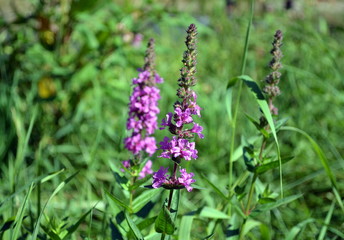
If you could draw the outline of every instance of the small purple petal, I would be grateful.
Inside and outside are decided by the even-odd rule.
[[[153,188],[157,188],[161,187],[169,176],[166,174],[168,170],[168,168],[160,167],[160,169],[156,172],[153,173],[153,179],[152,186]]]

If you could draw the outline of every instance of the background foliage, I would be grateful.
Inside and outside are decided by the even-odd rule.
[[[115,236],[114,210],[106,199],[103,188],[120,195],[117,171],[121,161],[129,158],[129,154],[123,148],[123,139],[126,135],[125,125],[131,78],[136,77],[136,69],[142,66],[145,47],[150,36],[156,39],[157,71],[166,80],[161,88],[160,119],[172,109],[184,45],[185,28],[192,22],[199,28],[198,75],[199,81],[196,90],[199,96],[199,104],[203,109],[202,123],[206,139],[199,141],[199,159],[191,166],[196,175],[197,185],[204,188],[181,196],[180,216],[188,212],[200,210],[204,207],[220,208],[220,203],[201,175],[226,191],[230,136],[230,129],[226,104],[226,86],[229,79],[240,74],[240,65],[249,9],[249,1],[215,1],[112,1],[108,0],[94,1],[31,1],[24,4],[19,1],[1,1],[0,46],[1,71],[0,94],[0,238],[9,239],[15,234],[24,239],[39,230],[38,235],[42,240],[55,235],[77,239],[109,239]],[[310,134],[323,149],[339,184],[340,194],[344,195],[343,172],[344,144],[342,140],[344,129],[343,112],[344,52],[343,44],[344,32],[343,17],[338,9],[344,9],[342,0],[329,3],[311,1],[296,1],[292,9],[286,10],[282,1],[267,1],[257,1],[248,53],[247,74],[260,81],[268,74],[272,36],[278,28],[284,32],[282,80],[280,84],[282,94],[276,101],[281,117],[288,117],[288,125],[298,127]],[[313,239],[319,235],[334,197],[331,191],[331,186],[318,158],[307,139],[290,132],[280,132],[279,139],[283,155],[291,155],[296,157],[283,167],[285,196],[302,193],[301,198],[256,219],[269,229],[265,236],[262,228],[254,228],[248,236],[251,239],[281,239],[300,228],[298,239]],[[245,113],[258,117],[260,113],[248,90],[244,89],[239,113],[237,142],[247,142],[255,133],[254,127],[245,117]],[[338,209],[334,209],[325,239],[339,239],[344,236],[344,214]],[[199,217],[193,221],[192,235],[193,239],[202,239],[211,233],[211,225],[215,222],[209,217]],[[279,172],[275,169],[263,179],[275,193],[279,190]],[[238,157],[234,165],[234,174],[238,175],[246,169],[243,159]],[[163,160],[152,157],[156,171]],[[221,240],[226,233],[217,228],[215,235]],[[157,140],[162,140],[164,133],[157,132]],[[39,211],[49,199],[43,215]],[[22,224],[18,222],[20,212],[24,217]],[[32,182],[38,186],[33,189],[29,187]]]

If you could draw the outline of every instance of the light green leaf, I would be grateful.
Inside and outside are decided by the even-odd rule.
[[[17,239],[17,237],[19,233],[19,229],[21,228],[22,222],[24,216],[24,212],[28,204],[28,200],[34,187],[34,183],[31,183],[31,185],[18,212],[16,216],[15,223],[16,224],[14,229],[13,232],[12,239]]]
[[[32,240],[36,240],[40,224],[41,219],[43,215],[43,213],[45,209],[55,195],[70,181],[80,172],[78,171],[59,184],[58,186],[51,195],[43,207],[40,213],[34,228],[34,231],[32,235]]]
[[[296,194],[298,195],[294,195],[281,199],[280,199],[273,203],[269,203],[260,205],[254,210],[253,211],[250,215],[252,217],[254,217],[260,214],[261,213],[272,210],[273,209],[291,202],[301,197],[303,195],[301,194]]]
[[[332,184],[333,188],[332,189],[336,198],[338,203],[344,213],[344,206],[340,195],[338,191],[338,188],[336,180],[329,165],[328,160],[326,156],[323,151],[313,138],[304,131],[300,129],[293,127],[281,127],[281,130],[292,131],[299,133],[306,137],[311,144],[314,150],[318,156],[325,171]]]
[[[148,202],[153,200],[159,193],[162,190],[159,188],[155,189],[150,189],[146,190],[141,194],[138,197],[137,196],[133,202],[132,206],[132,210],[135,214],[136,213],[142,209]]]
[[[222,191],[209,180],[208,180],[204,174],[201,175],[203,180],[219,195],[222,199],[227,200],[228,200],[226,196],[222,193]]]
[[[230,217],[226,214],[214,208],[208,207],[204,207],[200,213],[200,217],[203,217],[215,219],[229,219]]]
[[[192,227],[192,223],[194,218],[194,215],[186,215],[182,217],[180,225],[179,234],[179,239],[188,240],[190,240],[190,235]]]
[[[105,189],[104,190],[107,196],[111,201],[117,205],[117,206],[122,207],[127,210],[127,211],[131,213],[132,211],[130,207],[117,198]]]
[[[131,218],[127,212],[125,212],[125,217],[131,230],[132,230],[136,238],[137,239],[142,240],[144,239],[139,229],[132,219]]]

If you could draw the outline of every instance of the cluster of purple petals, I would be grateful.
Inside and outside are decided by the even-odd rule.
[[[156,143],[154,138],[149,136],[154,133],[157,128],[157,114],[159,113],[158,102],[160,98],[160,92],[158,88],[153,85],[156,83],[162,83],[163,79],[157,74],[155,74],[154,83],[150,82],[150,71],[141,71],[138,78],[133,78],[133,85],[136,85],[130,98],[129,107],[129,117],[127,121],[127,130],[132,130],[132,135],[125,139],[125,147],[135,155],[142,151],[144,151],[151,155],[157,150]]]
[[[173,157],[175,158],[179,157],[184,159],[187,161],[198,158],[197,154],[198,152],[195,148],[195,143],[193,142],[189,142],[189,140],[185,139],[178,138],[174,135],[171,140],[167,137],[163,138],[165,139],[159,144],[161,145],[160,149],[164,150],[159,157],[168,158],[170,158],[169,159]]]
[[[152,166],[152,161],[150,160],[148,160],[145,165],[140,172],[139,175],[138,179],[141,179],[148,175],[153,173]],[[124,167],[124,168],[129,169],[131,167],[130,160],[125,160],[127,161],[122,161],[122,163]],[[126,170],[122,169],[120,170],[123,172]]]
[[[190,91],[190,96],[188,101],[182,103],[175,106],[174,114],[170,112],[166,116],[162,121],[160,129],[165,129],[163,128],[168,127],[173,134],[178,135],[171,138],[165,137],[164,139],[160,144],[160,149],[164,151],[159,157],[167,158],[178,157],[184,158],[186,160],[197,159],[197,151],[195,148],[195,143],[188,140],[197,134],[199,138],[204,138],[204,135],[202,133],[203,127],[198,124],[194,122],[192,115],[202,116],[200,114],[201,108],[197,105],[196,101],[197,97],[194,91]],[[186,126],[190,126],[192,123],[192,128],[185,128]]]
[[[168,168],[161,167],[158,171],[153,173],[153,182],[152,187],[155,188],[163,187],[168,189],[173,188],[185,187],[189,193],[190,192],[194,189],[190,185],[196,181],[193,179],[194,173],[188,173],[187,174],[186,169],[180,169],[180,177],[176,178],[170,178],[170,176],[166,173],[168,172]]]

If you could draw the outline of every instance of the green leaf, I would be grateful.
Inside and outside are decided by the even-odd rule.
[[[179,232],[179,239],[188,240],[190,240],[190,235],[192,227],[192,223],[194,218],[194,215],[185,215],[187,216],[183,216],[181,220]]]
[[[5,221],[0,230],[0,233],[4,232],[9,229],[11,228],[15,221],[15,218],[17,217],[14,216],[10,218]]]
[[[137,227],[141,230],[142,230],[148,227],[153,224],[156,220],[157,217],[150,217],[152,218],[147,218],[145,219],[141,222],[137,224]]]
[[[286,240],[292,240],[297,239],[296,237],[298,234],[302,229],[303,228],[309,223],[315,222],[315,219],[311,218],[312,219],[307,219],[301,222],[292,228],[289,232],[285,239]]]
[[[246,75],[242,75],[237,77],[238,78],[242,80],[251,91],[252,94],[254,95],[257,102],[260,108],[269,124],[270,128],[276,144],[277,150],[277,154],[279,162],[280,170],[280,179],[281,197],[283,197],[283,193],[282,168],[282,162],[280,156],[280,147],[278,141],[275,125],[268,105],[266,100],[262,92],[256,82],[250,77]]]
[[[174,231],[175,227],[174,223],[171,216],[170,212],[164,204],[155,222],[155,228],[156,232],[169,235],[172,235]]]
[[[253,123],[257,130],[261,132],[264,137],[265,139],[266,137],[266,139],[270,137],[269,133],[263,128],[265,127],[261,127],[259,123],[252,117],[245,113],[245,115],[249,121]]]
[[[4,203],[8,201],[12,198],[26,189],[31,186],[32,183],[36,184],[36,183],[41,181],[43,183],[47,181],[56,176],[64,171],[65,171],[65,169],[61,169],[61,170],[42,175],[38,177],[33,180],[31,181],[33,182],[28,183],[22,187],[18,189],[15,193],[12,194],[6,199],[0,203],[0,209]]]
[[[51,230],[50,228],[43,225],[41,225],[41,227],[44,231],[50,238],[50,239],[55,240],[60,240],[62,239],[58,236],[60,235],[58,235],[52,231]]]
[[[251,219],[247,219],[242,230],[240,231],[242,231],[241,235],[244,236],[254,228],[261,225],[262,223],[258,221]]]
[[[269,170],[279,167],[280,161],[276,160],[259,166],[255,168],[256,173],[260,174],[264,173]],[[295,157],[291,156],[290,157],[286,157],[282,158],[281,159],[282,164],[284,164],[290,161]]]
[[[214,208],[209,207],[205,207],[201,210],[200,215],[200,217],[203,217],[215,219],[230,219],[230,216]]]
[[[113,195],[105,189],[104,190],[107,196],[111,201],[117,205],[117,206],[122,207],[127,210],[127,211],[131,213],[132,211],[132,209],[127,205]]]
[[[258,203],[263,204],[272,203],[276,202],[276,200],[272,198],[264,197],[263,198],[259,198]]]
[[[294,195],[281,199],[277,200],[276,202],[259,205],[255,210],[254,209],[250,215],[252,217],[258,216],[260,214],[264,212],[269,211],[273,209],[291,202],[301,197],[303,195],[301,194],[296,194],[298,195]]]
[[[204,174],[201,175],[201,176],[204,181],[220,196],[223,200],[228,200],[226,196],[222,193],[222,191],[209,180],[208,180]]]
[[[58,186],[51,195],[43,207],[40,213],[35,226],[34,229],[32,236],[32,239],[35,240],[37,239],[37,236],[40,224],[41,219],[43,215],[43,213],[45,209],[55,195],[70,181],[80,172],[78,171],[72,175],[58,185]]]
[[[129,186],[129,191],[131,191],[135,190],[144,184],[150,179],[152,178],[152,175],[147,175],[147,176],[143,178],[136,181],[135,182],[134,184]]]
[[[139,229],[132,219],[131,218],[127,212],[125,212],[125,217],[131,230],[132,230],[136,238],[137,239],[142,240],[144,239]]]
[[[333,201],[331,205],[327,215],[325,219],[324,223],[322,227],[319,235],[318,240],[323,240],[326,234],[328,226],[329,226],[332,216],[335,206],[335,201]]]
[[[179,205],[180,194],[180,190],[174,190],[173,198],[172,198],[170,211],[171,217],[174,222],[176,221]]]
[[[338,191],[338,188],[336,180],[329,165],[328,160],[326,156],[323,151],[313,138],[304,131],[300,129],[293,127],[282,127],[281,130],[284,130],[297,132],[301,134],[306,137],[311,144],[314,150],[318,156],[328,177],[330,180],[333,188],[332,189],[336,198],[337,201],[343,212],[344,212],[344,206],[340,195]]]
[[[31,185],[28,192],[25,197],[19,210],[16,216],[15,223],[15,225],[12,236],[12,239],[17,239],[17,237],[19,233],[19,229],[21,228],[22,222],[24,216],[24,212],[28,204],[28,200],[34,187],[34,183],[31,183]]]
[[[70,237],[72,233],[74,233],[82,222],[83,222],[88,215],[93,211],[96,206],[96,205],[93,207],[83,215],[82,215],[76,223],[69,227],[68,227],[67,231],[68,233],[61,239],[67,239],[67,237]]]
[[[156,189],[149,189],[144,191],[144,192],[134,199],[132,206],[132,210],[135,214],[136,213],[142,209],[147,203],[151,201],[158,195],[161,190],[162,189],[158,188]]]

